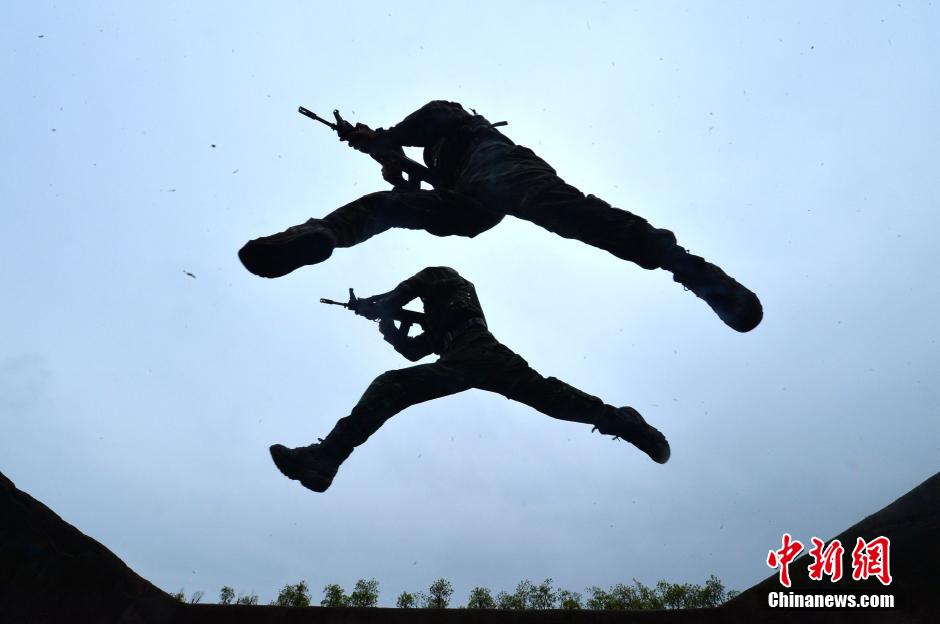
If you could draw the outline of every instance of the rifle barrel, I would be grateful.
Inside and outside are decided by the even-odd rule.
[[[335,131],[337,126],[307,109],[302,106],[298,107],[298,112],[304,115],[329,127]]]

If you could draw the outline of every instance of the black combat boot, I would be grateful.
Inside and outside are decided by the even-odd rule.
[[[302,266],[319,263],[329,258],[337,242],[334,234],[317,219],[311,219],[304,223],[291,227],[279,233],[249,241],[239,250],[238,255],[245,268],[255,275],[268,278],[274,278],[283,276]]]
[[[679,249],[662,267],[674,273],[674,280],[684,286],[706,302],[726,325],[739,332],[748,332],[757,326],[762,319],[763,313],[761,303],[755,294],[726,274],[723,270],[699,257]]]
[[[350,455],[352,448],[344,448],[328,439],[308,446],[291,449],[279,444],[272,445],[269,450],[272,458],[277,467],[284,475],[293,480],[298,480],[305,487],[316,492],[324,492],[329,488],[341,463]]]
[[[655,462],[663,464],[669,460],[671,453],[669,443],[661,432],[647,423],[643,417],[633,407],[625,406],[617,409],[609,408],[597,423],[594,428],[603,434],[621,438],[629,442],[645,453]]]

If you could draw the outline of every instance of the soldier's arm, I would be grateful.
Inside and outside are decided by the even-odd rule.
[[[387,318],[380,322],[379,327],[384,339],[391,344],[396,351],[412,362],[419,360],[433,352],[430,340],[426,333],[423,333],[413,337],[408,336],[404,326],[395,328],[394,321]]]
[[[460,276],[454,269],[447,267],[428,267],[402,282],[392,290],[386,293],[360,300],[360,304],[365,316],[372,318],[379,318],[390,315],[393,311],[401,308],[416,298],[427,294],[434,288],[445,286],[452,281],[459,280]]]
[[[442,101],[432,101],[409,115],[399,123],[386,130],[379,129],[376,131],[378,140],[394,146],[413,146],[426,147],[434,143],[455,125],[468,116],[465,110],[457,103]]]

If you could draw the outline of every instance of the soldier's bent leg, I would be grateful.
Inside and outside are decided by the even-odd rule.
[[[305,447],[290,449],[281,445],[273,445],[270,450],[274,462],[285,476],[300,481],[306,488],[319,492],[325,491],[330,485],[339,467],[349,456],[355,447],[361,445],[391,417],[412,405],[463,391],[470,387],[467,381],[456,371],[439,363],[435,363],[389,371],[376,378],[367,389],[349,416],[340,419],[330,433],[318,443]]]
[[[503,215],[488,211],[471,199],[451,191],[418,190],[414,191],[384,191],[368,194],[338,209],[321,219],[319,223],[335,235],[337,247],[351,247],[391,228],[424,230],[436,236],[448,236],[453,235],[473,237],[494,226],[502,219]]]
[[[502,214],[491,212],[469,198],[450,191],[418,190],[414,191],[384,191],[368,194],[332,212],[321,219],[315,218],[277,234],[252,240],[239,251],[239,257],[246,268],[254,274],[264,277],[280,277],[302,266],[319,263],[327,259],[335,247],[351,247],[391,228],[423,229],[437,236],[455,235],[472,237],[494,226],[503,218]]]
[[[669,445],[664,436],[656,429],[649,425],[635,409],[628,407],[617,408],[554,377],[545,377],[529,366],[525,360],[503,345],[495,342],[478,350],[479,361],[473,362],[468,359],[461,367],[472,371],[468,376],[472,379],[474,387],[498,393],[508,398],[525,404],[549,416],[562,420],[591,424],[602,433],[620,437],[633,444],[659,463],[665,463],[670,455]]]
[[[627,211],[616,208],[592,195],[584,195],[578,189],[560,182],[543,189],[521,206],[520,216],[564,237],[576,239],[607,251],[620,258],[631,261],[646,269],[662,268],[673,273],[675,281],[680,283],[706,302],[725,323],[737,331],[746,332],[757,326],[762,318],[762,306],[755,294],[732,278],[719,268],[679,246],[673,233],[668,230],[655,228],[644,219]]]

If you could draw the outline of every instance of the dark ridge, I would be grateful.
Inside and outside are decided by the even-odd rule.
[[[0,472],[0,621],[4,624],[58,622],[168,622],[174,606],[170,596],[136,574],[108,549],[63,520],[49,508],[18,489]]]

